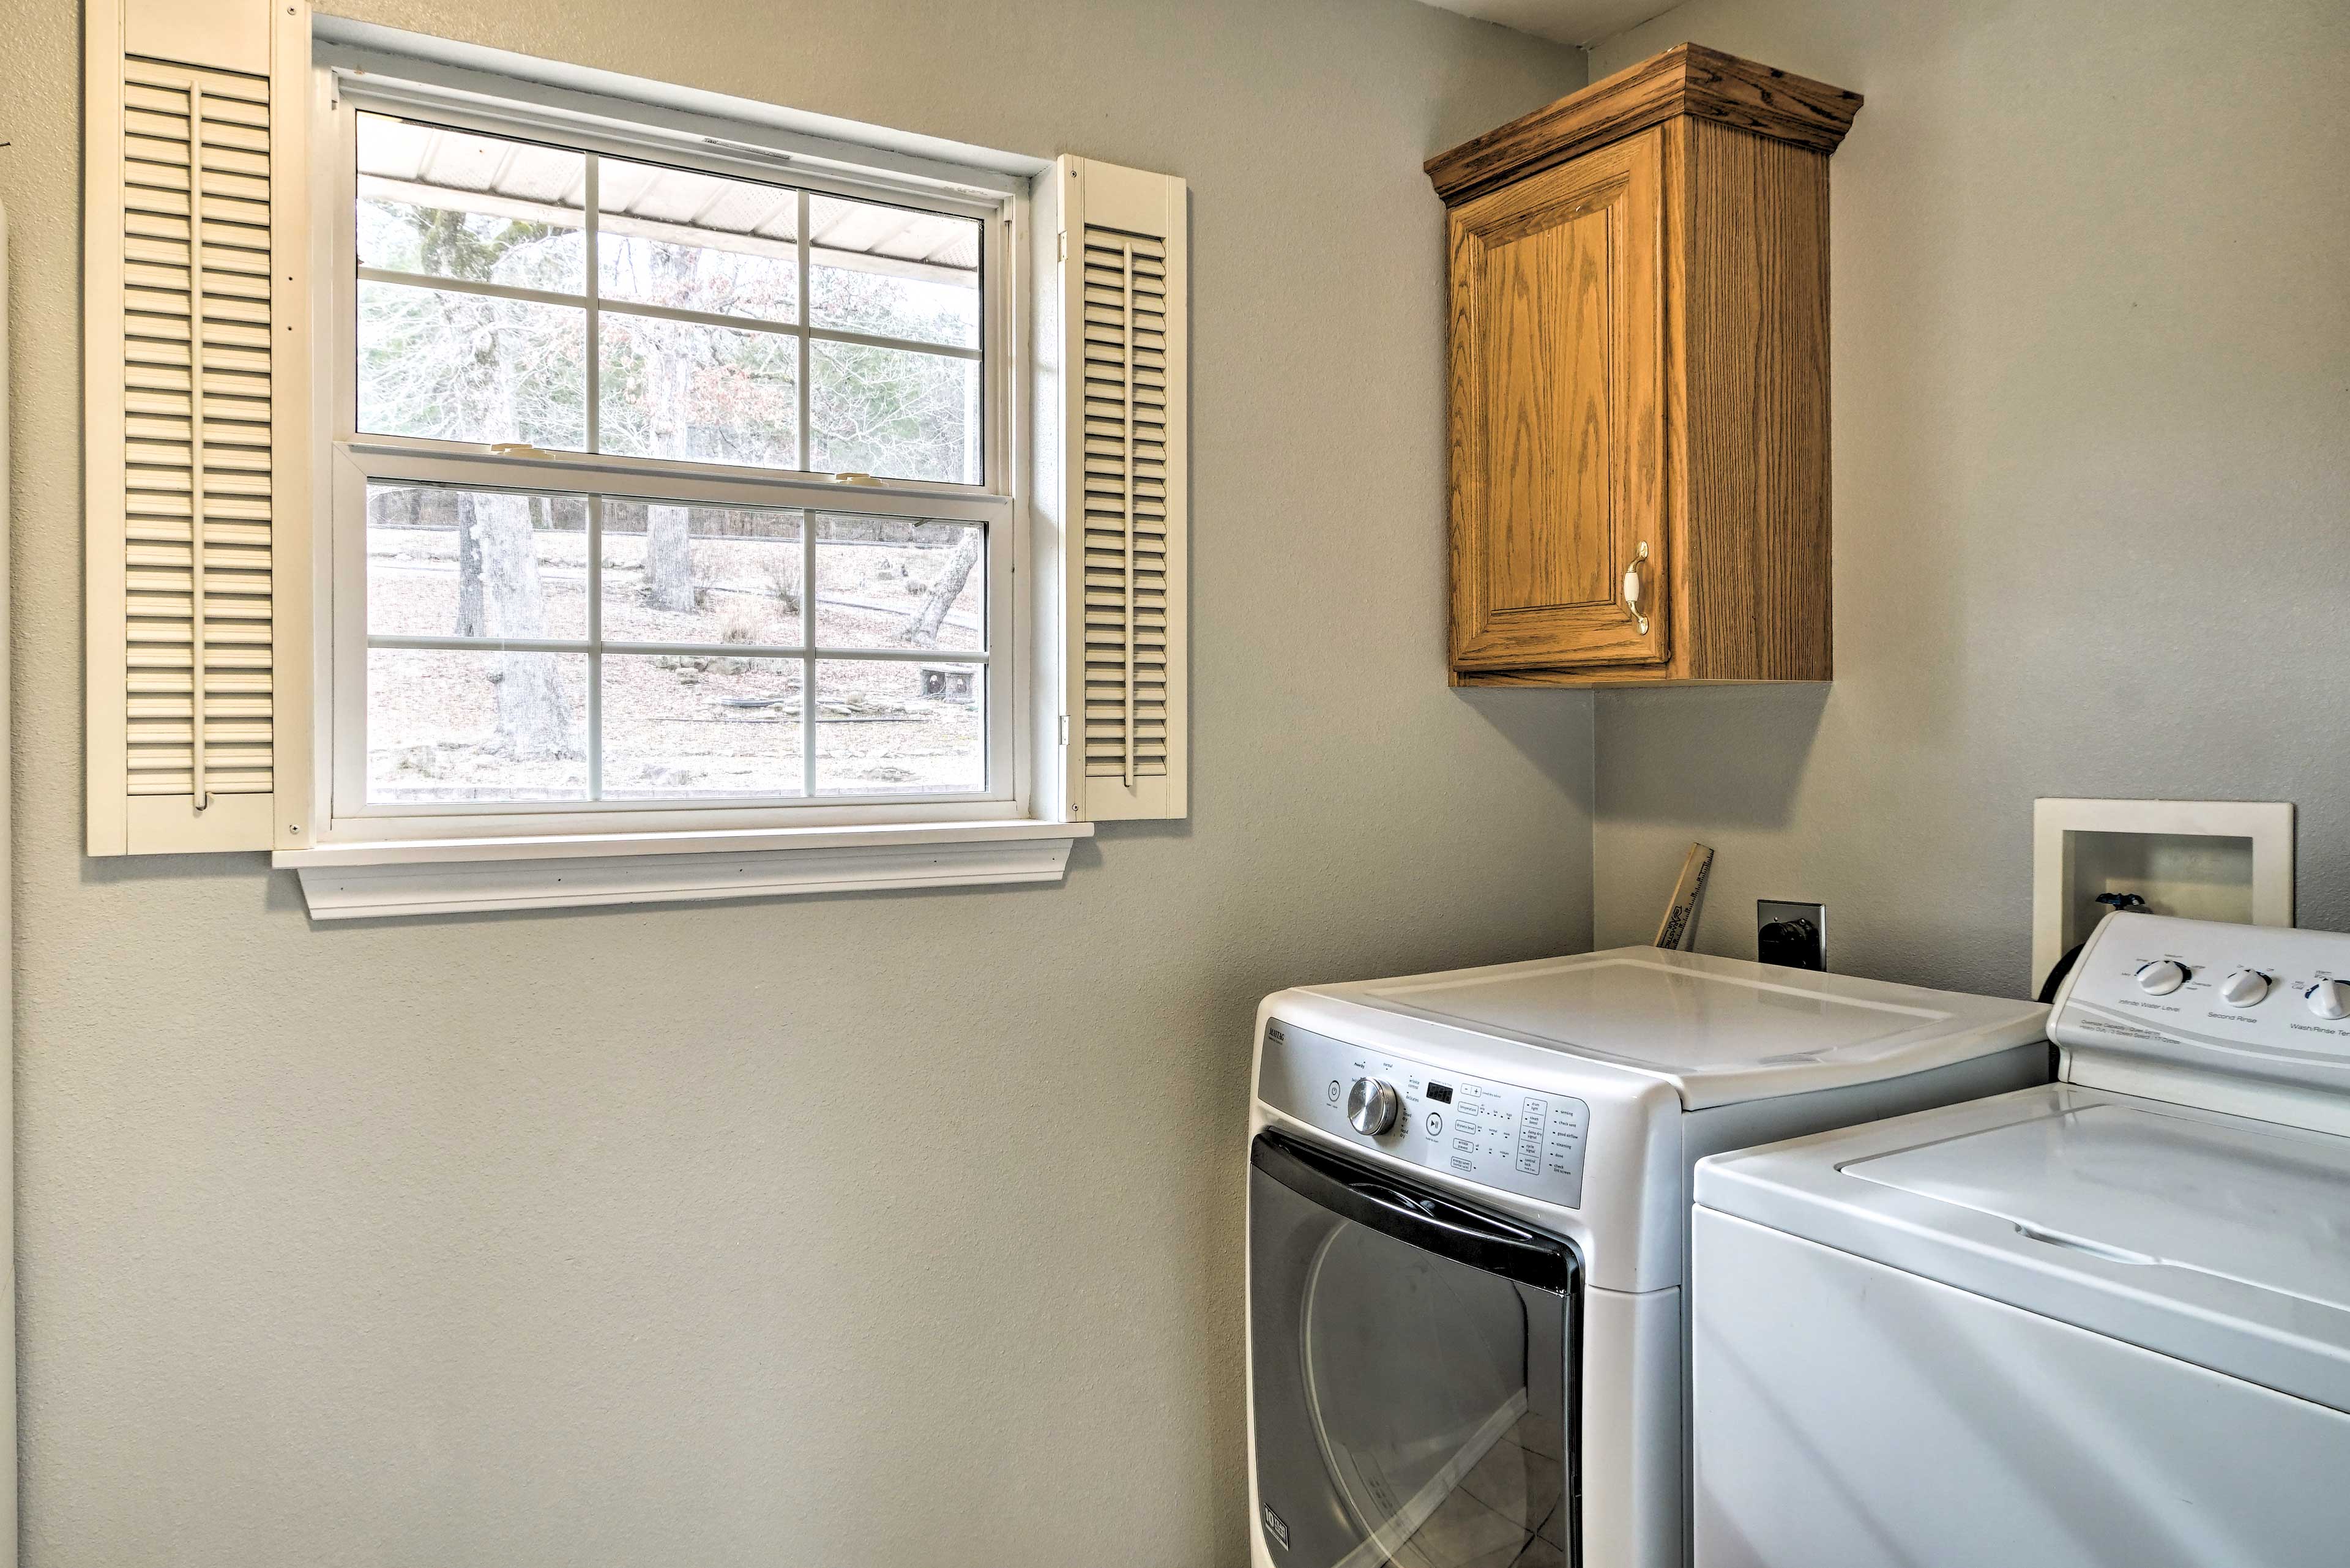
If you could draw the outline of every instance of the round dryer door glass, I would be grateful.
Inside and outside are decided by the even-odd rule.
[[[1564,1345],[1569,1303],[1563,1293],[1533,1287],[1317,1207],[1258,1169],[1252,1187],[1253,1303],[1259,1487],[1264,1532],[1284,1568],[1363,1568],[1389,1562],[1400,1568],[1557,1568],[1572,1560]],[[1419,1210],[1430,1238],[1441,1242],[1447,1223],[1478,1223],[1481,1218],[1360,1170],[1347,1183],[1352,1199]],[[1268,1269],[1268,1245],[1284,1255]]]

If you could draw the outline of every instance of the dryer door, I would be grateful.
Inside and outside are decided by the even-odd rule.
[[[1567,1244],[1460,1205],[1435,1192],[1268,1132],[1253,1146],[1250,1208],[1252,1371],[1260,1531],[1274,1563],[1302,1568],[1463,1568],[1469,1564],[1557,1565],[1575,1562],[1575,1481],[1572,1360],[1580,1267]]]

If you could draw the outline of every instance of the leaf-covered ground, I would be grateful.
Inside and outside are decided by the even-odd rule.
[[[600,711],[606,796],[691,797],[801,793],[802,661],[796,658],[606,654]],[[578,799],[588,792],[588,662],[585,654],[531,655],[554,662],[569,701],[574,755],[518,760],[499,748],[494,683],[511,656],[490,651],[375,649],[369,656],[369,793],[389,800]],[[934,793],[983,788],[983,672],[951,661],[954,650],[979,647],[983,585],[976,572],[950,611],[936,661],[819,660],[816,701],[818,793]],[[698,605],[691,611],[656,609],[646,602],[642,535],[607,535],[603,572],[606,639],[729,645],[797,644],[799,545],[793,541],[695,539],[692,546]],[[950,552],[939,546],[820,544],[816,638],[821,647],[895,649]],[[459,581],[453,529],[380,527],[369,531],[370,628],[380,633],[446,634],[453,624]],[[534,536],[550,637],[586,636],[585,535],[543,530]],[[968,693],[952,674],[926,694],[924,670],[972,672]]]

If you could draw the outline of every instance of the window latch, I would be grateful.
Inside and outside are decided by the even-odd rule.
[[[489,443],[489,450],[494,456],[529,458],[545,460],[551,459],[552,454],[530,443],[515,441]]]

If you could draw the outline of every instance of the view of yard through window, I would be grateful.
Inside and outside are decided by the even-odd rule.
[[[806,795],[845,795],[977,792],[985,788],[983,624],[985,529],[979,524],[774,509],[671,506],[622,498],[533,495],[378,483],[369,488],[369,796],[375,801],[538,801]],[[812,553],[816,591],[805,591]]]
[[[762,799],[981,793],[986,789],[989,634],[986,524],[855,511],[853,488],[836,510],[663,500],[657,469],[621,493],[559,493],[501,477],[493,485],[372,476],[366,486],[365,797],[378,804]],[[531,447],[730,468],[868,473],[887,482],[983,483],[979,224],[974,219],[359,113],[358,119],[356,431],[368,439]]]

